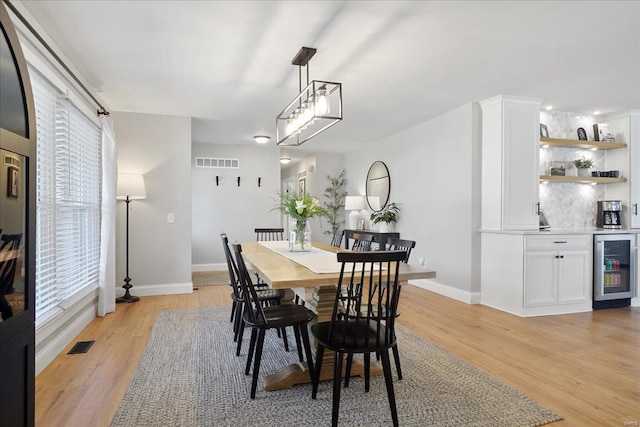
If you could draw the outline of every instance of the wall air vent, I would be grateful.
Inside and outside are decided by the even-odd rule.
[[[212,168],[235,169],[239,169],[239,159],[214,158],[212,157],[195,157],[195,168]]]

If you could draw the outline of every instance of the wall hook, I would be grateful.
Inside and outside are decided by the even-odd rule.
[[[216,186],[219,186],[219,176],[216,176]]]
[[[258,187],[262,186],[261,185],[261,177],[258,177]]]
[[[239,175],[237,178],[237,184],[239,188],[240,186],[240,182],[241,178]]]

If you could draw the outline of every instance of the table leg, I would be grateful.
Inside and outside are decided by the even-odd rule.
[[[277,372],[264,377],[265,390],[269,391],[289,388],[296,384],[310,383],[309,373],[306,363],[298,363],[289,365]],[[310,322],[310,325],[317,322],[329,321],[331,317],[336,290],[335,286],[315,287],[311,300],[307,302],[307,307],[316,314],[315,319]],[[333,379],[334,356],[334,352],[325,349],[323,357],[320,381]],[[359,376],[364,377],[364,364],[358,360],[354,360],[351,370],[351,376]],[[382,375],[382,369],[375,363],[371,363],[370,370],[370,376],[378,376]],[[317,349],[317,344],[313,338],[313,334],[309,334],[312,341],[312,346]]]

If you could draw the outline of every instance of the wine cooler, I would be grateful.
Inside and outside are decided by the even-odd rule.
[[[620,307],[630,305],[630,299],[635,296],[634,289],[636,269],[635,264],[635,255],[634,234],[603,234],[594,236],[594,286],[593,309]]]

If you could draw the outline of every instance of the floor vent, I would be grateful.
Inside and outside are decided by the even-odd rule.
[[[76,354],[87,353],[95,341],[83,341],[81,342],[77,342],[71,349],[67,354]]]

